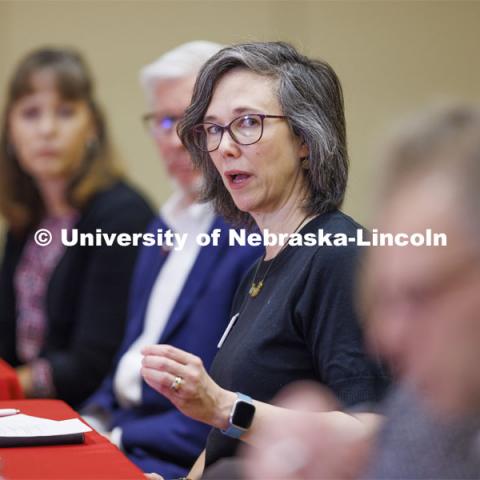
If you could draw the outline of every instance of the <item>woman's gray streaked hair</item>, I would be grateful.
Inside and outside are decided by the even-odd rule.
[[[158,81],[182,78],[198,72],[203,64],[223,47],[221,44],[209,41],[198,40],[182,44],[172,49],[161,55],[158,59],[142,68],[140,72],[140,83],[148,100],[153,97],[155,87]]]
[[[179,135],[192,157],[194,164],[202,170],[205,178],[204,200],[212,201],[218,213],[238,225],[251,225],[253,221],[249,214],[241,211],[236,207],[209,155],[196,147],[193,127],[202,121],[210,103],[215,85],[224,74],[235,68],[244,68],[276,80],[278,85],[276,93],[283,112],[295,134],[302,138],[308,147],[308,169],[304,169],[309,193],[304,205],[305,213],[319,214],[339,208],[343,203],[348,175],[348,161],[343,96],[340,81],[332,68],[324,61],[311,59],[301,54],[292,46],[283,42],[259,42],[234,45],[223,49],[211,58],[202,68],[197,78],[191,104],[178,128]]]

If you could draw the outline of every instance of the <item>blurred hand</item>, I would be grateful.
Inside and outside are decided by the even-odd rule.
[[[32,368],[28,365],[24,365],[16,368],[16,373],[24,394],[27,397],[31,397],[33,390],[33,385]]]
[[[259,432],[258,443],[259,448],[245,450],[246,462],[246,478],[257,479],[318,479],[323,478],[344,480],[357,478],[367,461],[373,434],[358,421],[358,428],[338,428],[338,424],[325,422],[317,423],[311,413],[339,409],[334,398],[327,390],[312,384],[303,383],[289,386],[277,398],[275,403],[287,408],[306,411],[304,421],[275,422],[274,419]]]
[[[149,480],[164,480],[164,477],[155,473],[148,473],[144,476]]]
[[[142,349],[143,356],[141,374],[147,384],[170,400],[181,412],[190,417],[218,428],[226,428],[228,424],[228,415],[236,398],[235,394],[219,387],[211,378],[206,371],[200,358],[184,351],[168,345],[153,345]],[[180,378],[181,382],[176,389],[173,388],[176,377]]]

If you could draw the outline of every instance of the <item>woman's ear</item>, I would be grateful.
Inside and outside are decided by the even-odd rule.
[[[299,130],[294,127],[293,128],[293,132],[295,136],[295,142],[298,146],[298,152],[297,150],[298,157],[302,163],[302,167],[305,162],[302,161],[307,160],[308,163],[309,151],[309,147],[303,136],[303,135]]]
[[[309,148],[307,143],[302,139],[302,143],[300,144],[299,151],[299,158],[302,159],[307,158],[309,155]]]
[[[300,157],[301,158],[307,158],[310,152],[308,146],[304,141],[300,146],[300,151],[299,149]]]

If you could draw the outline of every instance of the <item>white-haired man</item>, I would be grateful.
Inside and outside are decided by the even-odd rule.
[[[142,70],[140,80],[145,92],[150,112],[143,116],[174,186],[174,193],[161,209],[159,217],[150,225],[148,231],[154,233],[159,229],[187,235],[187,241],[182,249],[163,250],[153,247],[143,247],[140,253],[132,283],[127,332],[113,372],[88,402],[84,410],[84,417],[98,430],[103,432],[126,453],[129,458],[145,471],[157,471],[167,478],[177,477],[185,474],[203,448],[209,428],[184,416],[168,401],[143,382],[140,375],[142,347],[154,343],[170,344],[189,351],[201,357],[206,365],[210,364],[229,317],[230,305],[238,283],[246,270],[261,253],[258,248],[229,246],[225,230],[229,228],[221,217],[216,216],[209,204],[197,203],[202,185],[202,176],[193,166],[189,155],[176,134],[176,126],[190,102],[196,75],[204,62],[222,47],[212,42],[197,41],[184,44],[168,52]],[[221,229],[219,246],[200,247],[195,241],[197,234],[211,231],[216,228]]]

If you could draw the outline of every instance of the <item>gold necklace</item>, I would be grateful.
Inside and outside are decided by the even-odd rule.
[[[265,258],[266,252],[264,255],[261,262],[257,265],[251,286],[248,293],[249,293],[250,297],[254,298],[258,296],[264,285],[265,280],[272,266],[275,261],[280,255],[284,249],[289,245],[287,240],[282,246],[277,255],[273,258],[268,266],[266,271],[263,277],[260,281],[256,283],[255,280],[260,266],[263,262]],[[292,235],[298,232],[310,215],[309,214],[304,217],[300,223],[296,228],[292,234]]]

